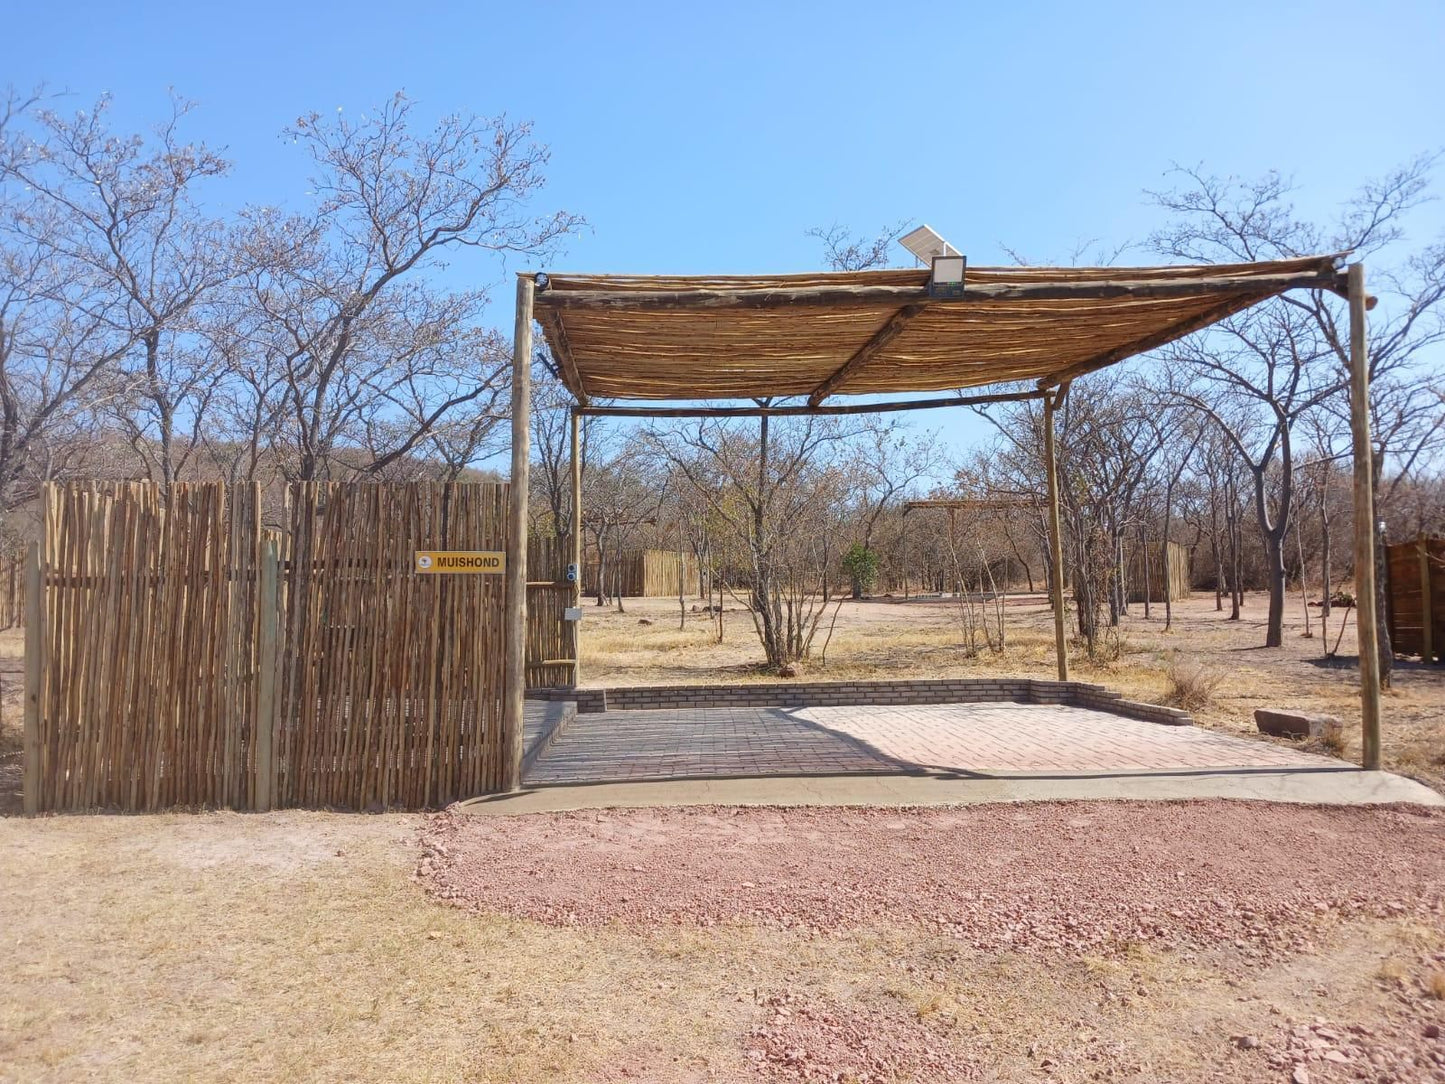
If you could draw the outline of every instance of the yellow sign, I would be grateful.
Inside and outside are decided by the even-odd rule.
[[[506,555],[504,551],[416,551],[415,556],[415,572],[428,574],[447,573],[476,574],[499,574],[506,571]]]

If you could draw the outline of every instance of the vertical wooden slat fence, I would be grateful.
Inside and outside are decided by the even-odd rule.
[[[7,629],[25,625],[25,555],[22,551],[7,558],[0,558],[0,628]]]
[[[288,488],[280,531],[263,529],[260,488],[215,484],[68,486],[47,489],[44,534],[29,592],[39,618],[27,625],[26,809],[151,809],[194,806],[380,808],[421,808],[499,788],[501,781],[502,628],[504,584],[500,575],[416,575],[416,549],[503,549],[506,536],[507,488],[499,485],[350,485],[313,483]]]
[[[417,549],[504,549],[506,536],[506,487],[494,485],[411,485],[363,486],[311,483],[294,487],[289,511],[291,548],[285,559],[287,648],[281,677],[283,726],[277,746],[276,804],[290,806],[328,806],[354,809],[433,806],[498,788],[501,783],[500,737],[504,658],[502,640],[504,579],[493,575],[417,575],[413,567]]]
[[[571,536],[542,537],[534,534],[529,538],[526,658],[526,688],[564,687],[574,683],[576,624],[564,622],[564,611],[570,604],[571,585],[565,579],[567,565],[571,559]]]
[[[1385,549],[1388,603],[1386,613],[1393,650],[1398,654],[1419,655],[1424,662],[1445,661],[1445,537],[1422,537],[1416,540],[1388,545]]]
[[[37,590],[34,746],[37,755],[25,762],[27,785],[41,809],[115,808],[137,810],[204,805],[250,807],[253,779],[251,732],[257,610],[254,537],[259,498],[254,488],[180,485],[167,490],[136,483],[90,487],[77,485],[47,488]]]
[[[1146,581],[1150,601],[1163,603],[1167,598],[1175,601],[1190,598],[1191,584],[1188,547],[1173,541],[1168,542],[1169,556],[1169,576],[1167,585],[1164,579],[1164,543],[1152,540],[1146,547],[1135,544],[1130,550],[1127,565],[1127,598],[1130,603],[1145,602]]]
[[[677,597],[680,588],[689,595],[697,592],[698,574],[696,558],[689,552],[680,557],[676,550],[649,549],[624,550],[619,559],[609,552],[604,571],[606,592],[610,594],[615,592],[625,597]],[[598,573],[597,557],[594,551],[585,558],[584,593],[596,593]]]

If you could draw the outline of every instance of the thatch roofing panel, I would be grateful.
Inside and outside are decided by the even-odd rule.
[[[1290,288],[1340,289],[1335,256],[1265,263],[1137,268],[969,268],[964,299],[928,299],[928,271],[919,269],[761,276],[640,276],[548,274],[536,294],[538,317],[554,354],[566,354],[585,397],[681,401],[813,394],[831,378],[828,394],[898,393],[949,390],[1017,380],[1048,380],[1072,369],[1121,360]]]

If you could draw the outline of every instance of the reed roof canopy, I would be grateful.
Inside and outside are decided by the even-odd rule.
[[[831,397],[952,391],[956,396],[933,404],[968,400],[959,391],[1029,381],[1040,391],[1164,345],[1292,288],[1346,293],[1340,254],[1247,264],[1146,267],[969,267],[962,297],[932,298],[927,268],[753,276],[633,276],[560,273],[535,275],[534,310],[564,383],[583,409],[598,399],[689,402],[712,400],[808,397],[789,413],[875,410],[879,405],[822,406]],[[668,413],[640,406],[636,413]]]

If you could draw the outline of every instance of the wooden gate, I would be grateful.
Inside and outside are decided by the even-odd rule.
[[[494,485],[351,485],[309,483],[293,487],[285,551],[284,664],[277,749],[276,800],[279,805],[351,808],[429,807],[501,787],[504,578],[499,575],[419,575],[414,568],[416,550],[504,550],[506,541],[506,486]]]
[[[415,549],[505,549],[507,504],[506,485],[351,485],[315,483],[289,487],[267,504],[259,487],[204,484],[47,487],[44,536],[27,571],[33,618],[27,622],[26,810],[110,808],[138,810],[179,806],[421,808],[500,788],[502,775],[503,576],[416,574]]]
[[[528,558],[527,633],[525,643],[527,689],[563,687],[575,684],[575,671],[577,623],[564,621],[564,610],[570,605],[573,587],[565,578],[567,565],[571,559],[570,536],[539,536],[534,534],[529,539]]]

